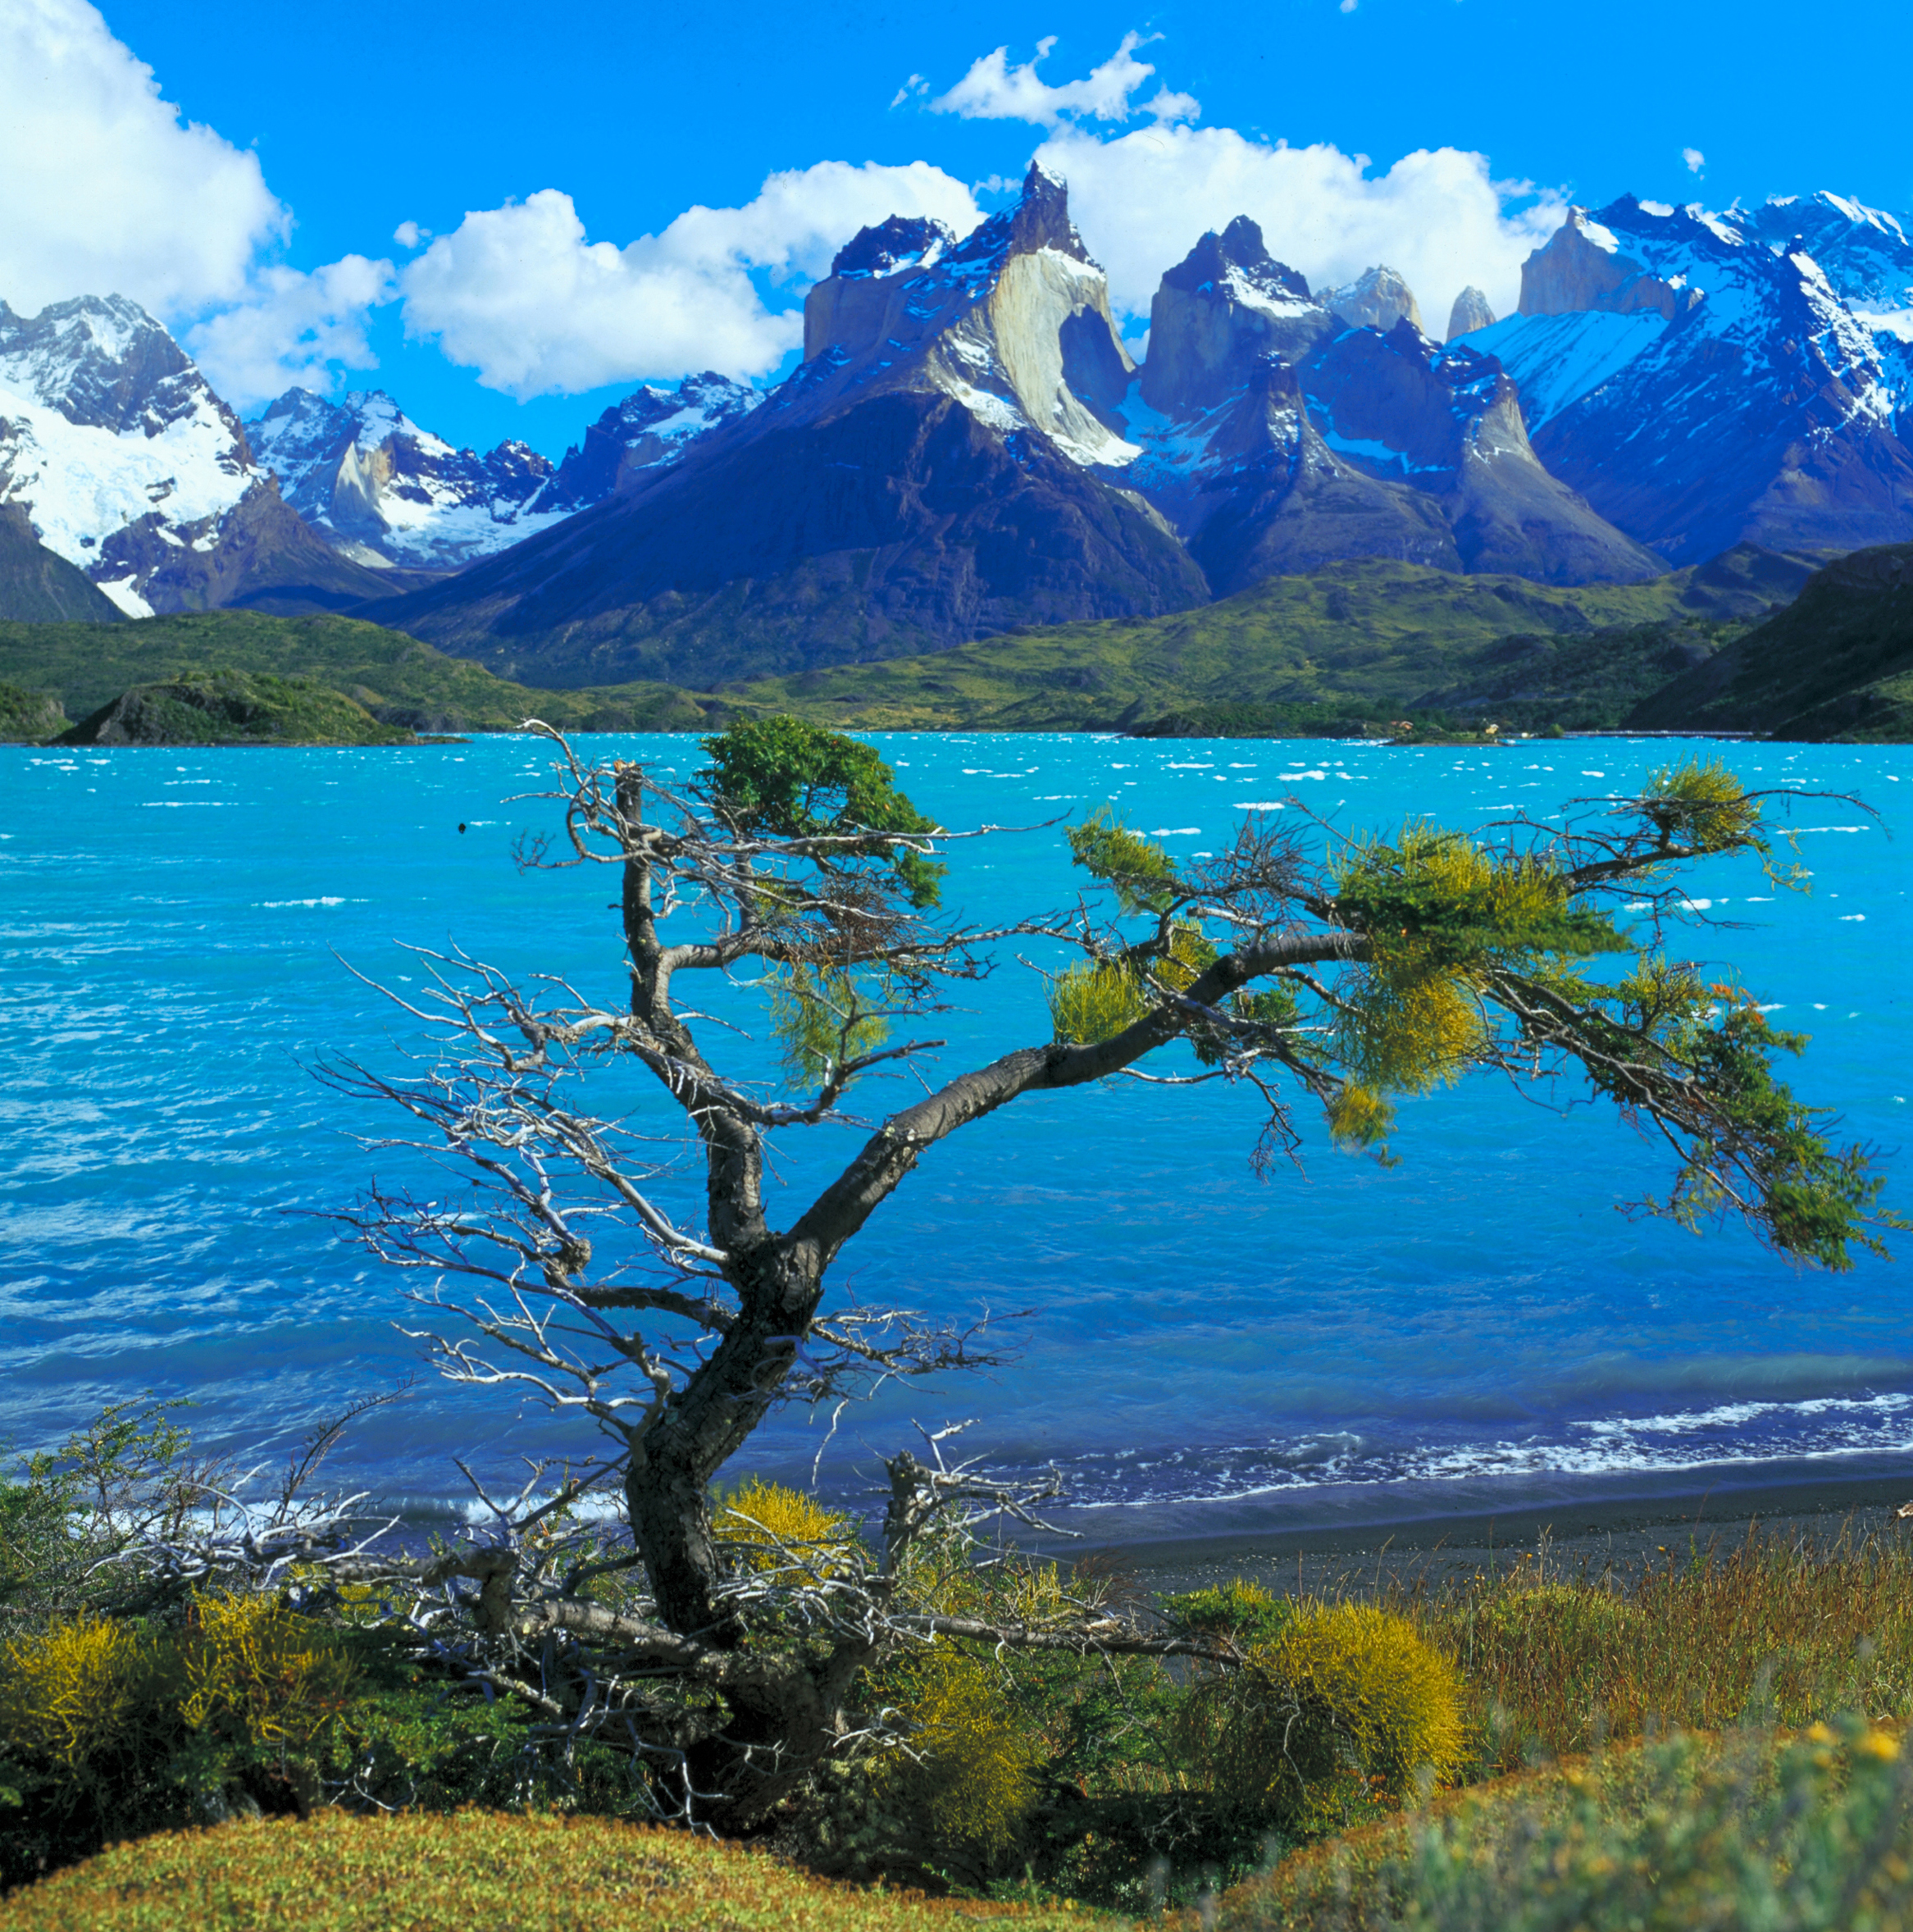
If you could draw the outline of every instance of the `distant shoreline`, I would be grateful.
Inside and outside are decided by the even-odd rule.
[[[1423,1515],[1408,1520],[1190,1536],[1097,1540],[1091,1537],[1048,1554],[1122,1578],[1148,1594],[1175,1594],[1244,1575],[1284,1594],[1374,1594],[1390,1587],[1437,1588],[1484,1571],[1540,1563],[1550,1576],[1631,1582],[1651,1568],[1686,1564],[1697,1554],[1727,1555],[1751,1533],[1828,1550],[1843,1538],[1855,1546],[1902,1538],[1913,1544],[1913,1523],[1897,1525],[1892,1512],[1913,1497],[1913,1470],[1887,1474],[1875,1464],[1848,1475],[1789,1479],[1729,1488],[1719,1483],[1656,1496],[1564,1497],[1502,1509]]]

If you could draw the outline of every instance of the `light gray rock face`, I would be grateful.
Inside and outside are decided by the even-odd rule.
[[[1369,269],[1350,285],[1327,292],[1320,299],[1343,321],[1354,327],[1372,327],[1386,333],[1405,317],[1419,330],[1423,330],[1423,320],[1412,290],[1398,272],[1383,264]]]
[[[1562,227],[1524,263],[1519,312],[1525,316],[1546,316],[1583,312],[1628,313],[1651,309],[1669,321],[1701,301],[1701,291],[1677,277],[1672,280],[1657,274],[1628,250],[1611,227],[1580,207],[1570,207]]]
[[[1448,340],[1493,325],[1497,319],[1485,293],[1471,285],[1460,291],[1452,306],[1446,334]]]
[[[1269,256],[1259,225],[1239,216],[1222,232],[1205,234],[1187,257],[1165,274],[1151,304],[1149,353],[1142,372],[1141,399],[1152,410],[1176,414],[1212,408],[1241,389],[1245,370],[1270,353],[1293,362],[1337,326],[1337,317],[1311,294],[1305,278]]]

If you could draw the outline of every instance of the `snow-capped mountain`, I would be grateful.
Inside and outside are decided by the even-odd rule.
[[[1152,305],[1149,356],[1134,399],[1120,409],[1127,436],[1141,452],[1127,467],[1127,480],[1169,517],[1220,595],[1272,574],[1305,571],[1351,556],[1387,557],[1447,570],[1507,572],[1555,582],[1633,581],[1659,573],[1661,565],[1549,476],[1530,447],[1514,385],[1492,358],[1460,343],[1443,349],[1410,320],[1413,295],[1385,270],[1361,279],[1378,312],[1396,312],[1387,327],[1354,323],[1311,295],[1305,277],[1269,256],[1258,225],[1240,216],[1221,234],[1205,234],[1186,260],[1165,275]]]
[[[582,444],[568,449],[540,503],[571,509],[585,508],[634,485],[642,473],[678,461],[700,440],[740,417],[763,400],[762,392],[713,371],[686,377],[675,390],[648,385],[607,410],[587,430]]]
[[[761,403],[704,435],[676,462],[638,470],[626,488],[558,527],[387,610],[408,630],[498,668],[567,683],[644,676],[710,683],[753,672],[916,652],[1027,623],[1167,612],[1203,601],[1208,586],[1167,522],[1136,491],[1109,477],[1136,453],[1118,414],[1135,371],[1110,315],[1105,280],[1070,223],[1064,186],[1032,168],[1018,203],[959,240],[936,222],[894,218],[852,239],[806,299],[804,363]]]
[[[1893,366],[1893,344],[1844,300],[1798,231],[1775,242],[1762,228],[1788,226],[1788,209],[1814,215],[1829,253],[1847,254],[1842,275],[1892,250],[1899,228],[1856,218],[1831,198],[1716,216],[1695,206],[1674,210],[1625,197],[1594,215],[1578,208],[1524,266],[1520,312],[1465,339],[1498,358],[1517,384],[1537,454],[1610,521],[1675,564],[1699,561],[1748,540],[1779,549],[1842,550],[1913,538],[1913,452],[1897,433],[1905,390]]]
[[[451,569],[508,546],[567,513],[543,501],[555,471],[549,460],[522,443],[508,441],[483,457],[452,445],[412,421],[384,391],[354,392],[336,403],[302,387],[288,390],[244,427],[257,460],[276,475],[285,500],[344,554],[374,568]]]
[[[277,478],[285,499],[344,554],[370,567],[453,570],[498,553],[630,485],[636,472],[678,460],[693,443],[759,401],[757,392],[714,373],[690,378],[676,390],[648,385],[605,412],[557,466],[521,441],[507,440],[482,457],[421,428],[384,391],[354,392],[335,403],[303,388],[290,389],[244,426],[253,454]]]
[[[274,583],[303,582],[341,601],[367,595],[372,586],[328,553],[281,502],[272,479],[253,463],[239,421],[161,324],[136,303],[115,295],[57,303],[27,318],[0,303],[0,501],[22,506],[40,543],[80,569],[129,616],[207,607],[243,597]]]

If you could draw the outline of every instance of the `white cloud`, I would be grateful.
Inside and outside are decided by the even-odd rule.
[[[366,334],[369,311],[396,295],[392,262],[352,254],[309,274],[282,266],[260,270],[245,300],[206,319],[188,332],[184,343],[221,394],[242,409],[272,399],[295,383],[324,393],[336,386],[339,371],[377,367]]]
[[[1200,114],[1200,104],[1192,97],[1159,86],[1150,100],[1138,104],[1131,99],[1156,72],[1154,66],[1135,59],[1135,50],[1147,42],[1134,31],[1125,34],[1116,53],[1082,80],[1052,87],[1040,78],[1036,69],[1056,45],[1055,35],[1040,40],[1033,59],[1012,69],[1005,45],[977,60],[959,82],[929,103],[932,110],[969,118],[1018,120],[1054,129],[1067,119],[1085,116],[1110,123],[1127,121],[1140,110],[1159,122],[1193,120]]]
[[[477,370],[481,383],[520,398],[582,390],[608,382],[710,368],[740,377],[769,371],[802,339],[801,311],[769,305],[763,285],[825,274],[831,255],[860,228],[895,214],[936,216],[963,234],[981,218],[968,188],[924,162],[899,166],[829,162],[771,175],[757,197],[740,208],[690,207],[663,230],[622,247],[590,240],[569,194],[549,188],[499,207],[472,212],[399,272],[408,335],[436,338],[450,359]]]
[[[408,219],[400,222],[394,231],[392,239],[402,247],[408,250],[417,248],[424,240],[430,239],[430,231],[424,229],[416,221]]]
[[[1706,157],[1702,152],[1693,147],[1686,147],[1682,149],[1682,158],[1690,172],[1699,175],[1704,167]]]
[[[1041,144],[1036,158],[1068,184],[1072,213],[1091,250],[1109,271],[1113,302],[1123,312],[1145,317],[1162,272],[1184,256],[1201,234],[1245,213],[1260,224],[1271,254],[1303,272],[1316,289],[1343,284],[1382,262],[1400,271],[1414,290],[1428,326],[1439,330],[1455,294],[1469,285],[1483,289],[1499,314],[1516,307],[1521,262],[1560,226],[1567,206],[1562,195],[1492,179],[1485,157],[1451,148],[1414,151],[1377,175],[1366,156],[1350,156],[1330,145],[1271,146],[1230,130],[1159,126],[1102,139],[1081,126],[1064,125]]]
[[[202,125],[182,122],[180,109],[162,98],[153,72],[112,34],[98,11],[84,0],[0,0],[0,296],[25,313],[75,295],[121,293],[171,317],[241,295],[258,248],[284,237],[289,217],[266,186],[257,160]]]

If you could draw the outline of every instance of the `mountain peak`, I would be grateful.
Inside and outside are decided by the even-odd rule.
[[[1326,293],[1321,298],[1323,304],[1351,327],[1373,327],[1386,334],[1405,317],[1419,332],[1423,324],[1414,294],[1399,272],[1384,264],[1370,267],[1352,283]]]
[[[1307,279],[1269,254],[1259,226],[1247,216],[1237,216],[1219,235],[1212,230],[1205,234],[1181,263],[1168,271],[1163,279],[1164,286],[1196,293],[1213,284],[1240,298],[1250,293],[1286,302],[1312,300]]]
[[[946,224],[934,217],[892,216],[879,225],[863,228],[834,257],[830,268],[832,276],[865,277],[886,276],[911,267],[930,266],[954,243],[954,235]]]
[[[1464,289],[1457,295],[1452,306],[1446,334],[1448,340],[1492,326],[1497,318],[1484,292],[1471,285]]]

